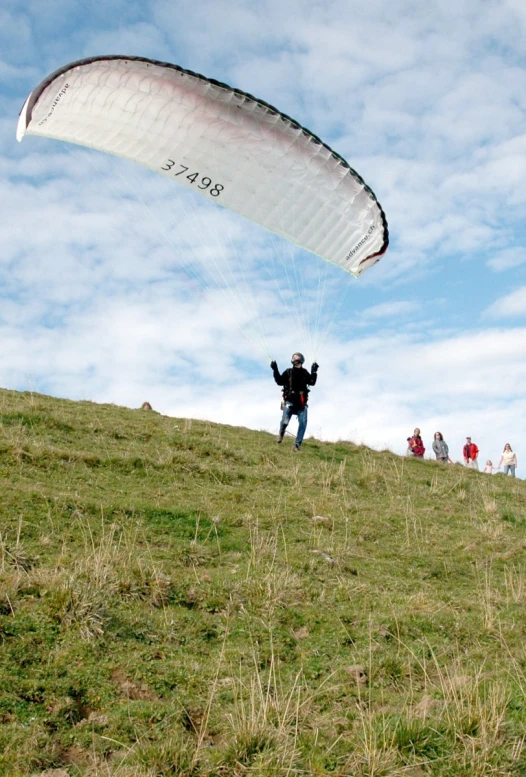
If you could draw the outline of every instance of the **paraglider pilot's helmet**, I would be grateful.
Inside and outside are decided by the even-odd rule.
[[[297,362],[298,362],[303,365],[305,358],[302,353],[297,352],[292,355],[291,362],[293,365]]]

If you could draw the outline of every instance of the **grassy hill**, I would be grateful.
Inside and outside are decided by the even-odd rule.
[[[356,775],[360,777],[445,775],[526,775],[526,484],[522,481],[380,453],[345,442],[330,444],[308,439],[300,456],[291,452],[291,441],[277,447],[270,434],[109,406],[0,391],[0,775],[153,777],[169,775]]]

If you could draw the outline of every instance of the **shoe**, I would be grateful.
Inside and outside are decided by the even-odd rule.
[[[283,435],[282,437],[281,435],[276,438],[276,443],[281,444],[283,440]]]
[[[293,448],[293,451],[298,453],[302,450],[301,449],[300,445],[296,444],[295,444]]]

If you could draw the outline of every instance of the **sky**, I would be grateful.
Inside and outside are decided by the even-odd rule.
[[[404,454],[407,438],[418,425],[429,455],[434,432],[441,431],[456,462],[468,434],[479,445],[481,459],[497,462],[507,441],[518,454],[520,478],[524,470],[526,350],[526,6],[522,0],[439,0],[405,2],[341,0],[148,0],[139,1],[3,0],[0,10],[0,336],[0,387],[138,408],[146,400],[161,414],[278,431],[281,397],[268,364],[274,358],[284,370],[296,350],[320,364],[318,383],[310,395],[308,435],[324,440],[347,440]],[[42,137],[15,138],[19,111],[30,91],[55,70],[80,58],[110,54],[147,57],[179,65],[257,96],[298,121],[343,156],[375,192],[389,223],[390,247],[381,261],[357,279],[247,222],[131,164]]]

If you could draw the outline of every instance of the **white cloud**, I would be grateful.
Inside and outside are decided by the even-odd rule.
[[[401,300],[377,304],[362,311],[361,316],[365,321],[369,321],[373,319],[390,318],[402,316],[403,317],[420,312],[421,305],[418,302],[406,301]]]
[[[4,81],[6,83],[10,81],[32,78],[38,78],[38,70],[34,67],[17,67],[4,61],[0,60],[0,81]]]
[[[2,51],[8,52],[13,48],[23,48],[28,46],[31,40],[31,25],[28,18],[25,14],[10,12],[8,9],[4,8],[0,10],[0,42],[2,45]]]
[[[485,316],[491,318],[509,318],[522,317],[526,316],[526,286],[522,286],[513,292],[500,298],[490,305],[484,312]]]
[[[501,272],[513,269],[520,266],[526,262],[526,247],[514,247],[499,251],[496,251],[492,258],[487,261],[487,266],[497,272]]]
[[[128,55],[144,56],[161,60],[170,58],[170,49],[167,44],[166,35],[164,31],[152,23],[139,22],[137,23],[124,25],[102,31],[89,35],[84,43],[83,56],[104,55],[112,53]]]

